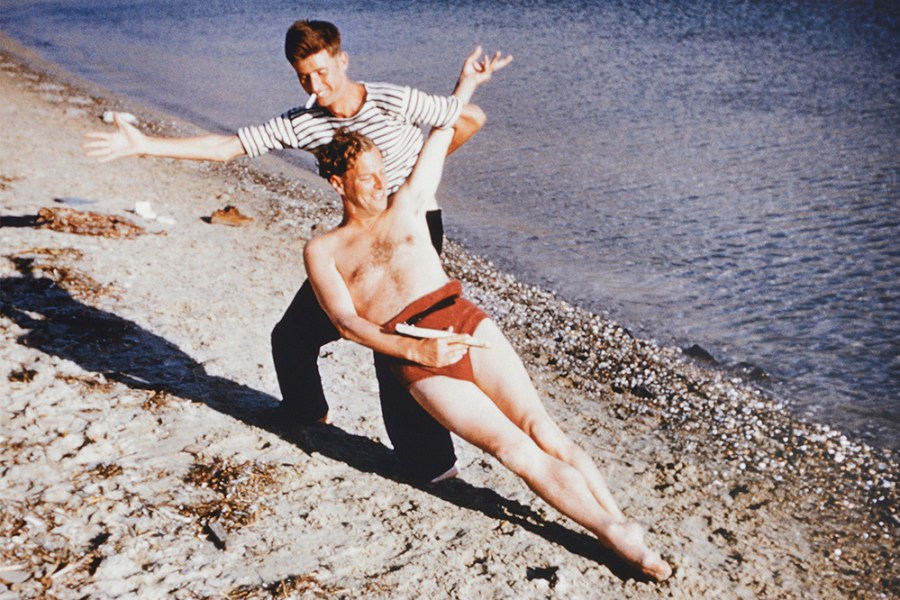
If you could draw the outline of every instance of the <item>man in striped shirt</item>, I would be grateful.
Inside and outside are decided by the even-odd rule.
[[[467,141],[484,123],[484,113],[474,104],[463,105],[452,96],[433,96],[411,88],[391,84],[355,82],[348,77],[348,55],[341,50],[339,30],[331,23],[320,21],[297,21],[287,31],[284,50],[310,100],[305,107],[296,107],[262,125],[240,128],[235,135],[206,134],[188,138],[164,138],[145,135],[119,115],[115,115],[115,132],[92,132],[84,146],[88,154],[104,162],[125,156],[146,155],[195,160],[227,161],[242,155],[254,157],[276,149],[301,149],[311,151],[331,141],[335,130],[342,127],[365,134],[377,144],[384,157],[389,194],[394,192],[409,176],[424,142],[421,126],[455,129],[448,154]],[[320,347],[340,337],[319,304],[307,280],[272,333],[273,357],[283,398],[277,421],[286,425],[328,422],[328,405],[323,392],[317,362]],[[416,480],[438,480],[456,475],[455,454],[449,433],[425,412],[397,381],[379,358],[375,361],[386,430],[407,473]],[[440,253],[444,232],[439,208],[426,214],[432,239]]]

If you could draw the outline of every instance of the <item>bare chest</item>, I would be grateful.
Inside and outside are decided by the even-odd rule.
[[[387,310],[396,299],[406,297],[410,282],[419,276],[423,261],[429,264],[428,254],[434,252],[429,239],[417,232],[407,230],[401,233],[378,230],[355,237],[336,258],[336,265],[350,292],[359,313],[368,317],[381,315],[382,309]]]

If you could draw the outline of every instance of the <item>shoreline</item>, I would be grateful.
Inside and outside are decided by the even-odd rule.
[[[526,596],[589,597],[598,590],[624,597],[694,597],[722,592],[724,597],[800,597],[815,590],[818,597],[888,597],[898,584],[896,528],[897,462],[890,452],[851,441],[831,428],[803,422],[729,374],[686,360],[680,351],[635,339],[619,326],[559,300],[554,295],[519,283],[448,240],[444,258],[449,274],[462,280],[470,297],[490,313],[518,349],[551,410],[600,463],[630,513],[650,526],[650,541],[675,559],[676,575],[671,582],[656,587],[622,576],[573,537],[577,528],[536,503],[528,491],[475,450],[456,443],[464,466],[461,483],[412,489],[396,479],[388,456],[369,443],[385,439],[365,353],[338,343],[326,360],[328,397],[334,399],[337,426],[286,441],[254,426],[253,411],[279,397],[268,355],[268,333],[303,278],[298,252],[310,234],[338,217],[338,203],[312,177],[300,181],[246,160],[224,165],[182,164],[166,160],[138,159],[97,166],[79,155],[82,132],[102,127],[96,118],[105,108],[128,108],[154,131],[183,131],[186,126],[91,88],[86,91],[0,36],[4,88],[10,90],[3,135],[6,148],[36,147],[29,156],[3,158],[3,218],[28,216],[68,195],[53,188],[57,183],[78,190],[76,197],[105,199],[83,208],[141,221],[129,211],[137,200],[151,201],[160,213],[173,212],[176,224],[142,223],[148,230],[165,233],[129,241],[101,240],[21,226],[4,228],[4,284],[51,278],[81,312],[124,329],[128,335],[162,348],[156,358],[176,357],[186,383],[134,379],[154,372],[132,371],[129,380],[96,357],[103,349],[73,350],[35,336],[6,307],[10,287],[4,289],[4,394],[14,399],[5,410],[2,453],[8,495],[21,522],[7,516],[4,534],[16,529],[21,548],[44,547],[54,528],[29,525],[52,518],[30,503],[38,474],[21,459],[45,454],[46,479],[69,478],[64,491],[51,484],[38,495],[43,503],[70,504],[98,495],[71,483],[76,465],[128,491],[129,452],[108,440],[111,463],[95,452],[97,423],[84,417],[47,443],[45,395],[74,412],[85,401],[116,423],[126,413],[136,420],[162,421],[162,433],[183,444],[166,465],[168,480],[186,477],[186,456],[201,456],[195,436],[215,438],[212,449],[238,463],[268,460],[259,447],[276,448],[279,458],[258,476],[268,485],[296,492],[299,481],[326,504],[337,490],[339,507],[356,516],[355,524],[377,545],[381,536],[415,540],[426,547],[395,571],[379,571],[397,557],[358,550],[347,535],[333,532],[345,516],[340,510],[314,516],[318,526],[305,522],[324,562],[334,544],[346,543],[344,559],[361,565],[308,568],[310,590],[346,589],[351,596],[417,592],[402,579],[427,579],[434,594],[489,594],[513,579]],[[24,579],[5,590],[33,590],[48,577],[54,594],[108,593],[115,577],[102,578],[113,557],[102,558],[93,570],[73,560],[37,577],[43,562],[17,555],[4,543],[0,573],[11,564]],[[296,564],[275,565],[264,539],[274,534],[248,524],[235,528],[245,551],[257,551],[255,567],[236,571],[219,583],[205,563],[185,586],[186,596],[237,589],[265,571],[259,590],[296,572]],[[200,535],[191,533],[191,514],[164,518],[181,546],[226,553],[209,540],[210,517],[201,517]],[[417,539],[418,529],[445,525],[440,510],[449,494],[457,528],[473,509],[484,513],[463,537]],[[503,520],[496,509],[465,505],[474,485],[496,490],[527,516]],[[198,214],[232,203],[256,218],[245,228],[217,228],[198,221]],[[111,526],[97,547],[97,528],[72,526],[74,546],[91,547],[95,560],[114,543],[136,553]],[[129,584],[149,594],[177,584],[177,574],[155,579],[131,574]],[[267,519],[281,525],[299,499],[283,491]],[[531,569],[556,568],[554,575],[527,577],[513,558],[522,544]],[[39,137],[55,131],[48,122],[39,133],[33,112],[59,120],[65,138]],[[370,456],[362,461],[341,453],[346,434]],[[111,500],[118,506],[137,497],[152,505],[155,495],[132,489]],[[495,568],[487,582],[466,576],[473,564]],[[13,303],[42,297],[31,287],[11,292]],[[152,538],[154,520],[132,511],[118,520],[138,519]],[[220,437],[204,419],[225,427],[239,442]],[[184,432],[175,414],[188,415],[197,430]],[[42,165],[68,169],[64,177],[48,177]],[[451,555],[436,578],[434,560],[445,552]],[[435,514],[419,514],[408,502],[435,507]],[[48,163],[37,139],[57,151]],[[222,387],[222,401],[206,396]],[[113,409],[97,408],[114,397]],[[52,327],[54,306],[45,306]],[[223,317],[235,323],[222,330]]]

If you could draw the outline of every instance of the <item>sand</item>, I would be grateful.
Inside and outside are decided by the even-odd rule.
[[[498,271],[451,242],[446,257],[448,269],[492,313],[518,347],[553,417],[596,459],[625,512],[648,527],[648,539],[675,567],[673,578],[659,585],[641,579],[574,524],[550,509],[495,460],[457,439],[461,476],[442,484],[418,486],[405,482],[383,431],[370,352],[344,341],[327,346],[320,359],[334,424],[286,432],[267,429],[261,415],[280,401],[267,337],[305,276],[300,253],[307,238],[337,223],[338,199],[309,173],[287,173],[273,161],[241,159],[226,166],[142,158],[99,164],[82,155],[83,134],[104,127],[99,117],[107,109],[128,109],[151,131],[190,132],[192,127],[78,82],[0,35],[0,203],[3,226],[0,236],[0,398],[0,598],[283,598],[891,598],[898,590],[896,493],[897,461],[886,451],[862,445],[829,428],[799,421],[746,381],[644,340]],[[49,210],[62,208],[122,219],[115,235],[86,235],[47,226]],[[210,223],[208,217],[229,204],[253,219],[240,226]]]

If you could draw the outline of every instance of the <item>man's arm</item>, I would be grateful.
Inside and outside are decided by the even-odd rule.
[[[482,109],[476,105],[470,103],[464,105],[459,117],[453,126],[454,134],[448,150],[446,154],[451,154],[470,139],[477,131],[479,131],[486,121],[486,116]]]
[[[404,206],[417,211],[431,198],[436,194],[442,174],[446,156],[455,149],[452,145],[457,135],[455,130],[433,129],[426,141],[410,176],[394,195],[391,206]],[[491,57],[481,57],[482,50],[479,45],[466,59],[452,95],[467,106],[475,106],[468,103],[477,88],[490,79],[493,73],[505,67],[512,60],[511,56],[503,57],[499,51]]]
[[[431,367],[441,367],[457,362],[468,350],[467,342],[473,339],[467,333],[439,339],[417,339],[384,332],[380,326],[364,318],[358,314],[349,291],[335,266],[329,248],[329,240],[320,237],[309,241],[304,250],[304,259],[309,279],[320,304],[342,337],[363,345],[377,352]]]
[[[114,119],[116,130],[112,132],[91,132],[85,136],[91,140],[83,144],[87,156],[96,157],[101,163],[128,156],[146,155],[182,159],[198,160],[227,161],[246,153],[237,135],[207,134],[193,137],[177,138],[165,138],[146,135],[122,118],[116,112]]]

